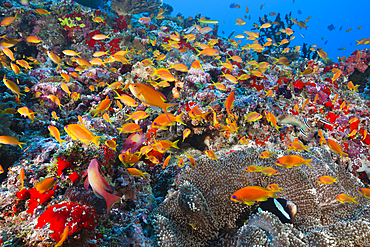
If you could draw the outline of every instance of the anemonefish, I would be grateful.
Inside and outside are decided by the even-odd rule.
[[[294,221],[295,216],[297,212],[297,206],[292,202],[288,200],[281,198],[269,198],[265,201],[260,203],[259,207],[254,211],[253,210],[252,214],[257,212],[264,211],[268,211],[274,214],[279,218],[282,223],[293,223]]]

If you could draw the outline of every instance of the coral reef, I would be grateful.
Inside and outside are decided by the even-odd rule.
[[[311,149],[311,153],[303,157],[315,159],[310,164],[314,167],[302,166],[289,169],[276,166],[273,162],[277,156],[282,156],[281,152],[274,154],[269,160],[259,158],[261,150],[254,148],[250,148],[240,151],[235,151],[216,162],[206,157],[198,159],[196,168],[189,166],[182,173],[178,181],[178,190],[167,197],[162,204],[155,209],[153,215],[160,246],[206,246],[209,241],[217,242],[221,232],[226,233],[237,229],[236,223],[241,217],[248,221],[248,225],[239,230],[239,234],[250,239],[257,234],[262,235],[260,230],[250,230],[248,226],[258,227],[277,237],[272,239],[266,237],[266,233],[260,238],[273,246],[290,246],[285,244],[304,246],[317,243],[324,240],[322,235],[312,233],[319,232],[323,226],[330,232],[334,242],[338,243],[345,240],[336,230],[341,230],[340,225],[350,225],[354,228],[370,224],[363,216],[368,203],[367,199],[359,197],[358,202],[344,205],[335,200],[335,196],[341,193],[346,193],[352,196],[356,196],[358,188],[365,186],[359,180],[347,172],[344,168],[333,162],[330,154],[327,150],[320,148]],[[231,201],[230,196],[237,190],[246,186],[265,186],[275,183],[284,188],[278,197],[288,199],[297,205],[298,210],[294,224],[294,230],[283,224],[273,216],[266,216],[266,213],[247,219],[253,207]],[[279,175],[270,177],[259,173],[252,173],[244,171],[245,167],[254,164],[279,170]],[[325,175],[338,175],[338,184],[324,185],[314,182],[318,178]],[[348,242],[359,243],[359,240],[353,236]],[[275,228],[275,224],[281,228],[287,234],[281,233]],[[297,231],[303,232],[307,236],[304,240]],[[254,245],[245,240],[245,247]],[[257,220],[258,217],[266,217],[265,219]],[[366,235],[358,238],[366,239]],[[357,229],[365,233],[363,229]],[[362,246],[366,246],[364,242]]]

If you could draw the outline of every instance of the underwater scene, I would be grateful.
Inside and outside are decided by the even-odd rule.
[[[370,247],[370,76],[370,27],[367,19],[369,4],[364,1],[309,1],[297,0],[232,2],[228,1],[128,0],[1,0],[0,5],[0,195],[0,246],[40,246],[85,247],[102,246],[152,247],[305,246],[337,246]]]

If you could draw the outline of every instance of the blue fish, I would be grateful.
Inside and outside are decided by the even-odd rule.
[[[240,8],[240,5],[236,4],[237,3],[233,3],[228,6],[231,8]]]
[[[104,12],[106,11],[103,10],[104,2],[103,0],[73,0],[76,2],[80,4],[81,5],[92,8],[97,9],[98,9],[98,8]]]
[[[330,31],[331,31],[335,29],[335,26],[332,24],[327,27]]]

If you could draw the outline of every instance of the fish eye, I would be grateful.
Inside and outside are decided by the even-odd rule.
[[[237,199],[236,198],[235,194],[234,196],[232,196],[233,199]]]

